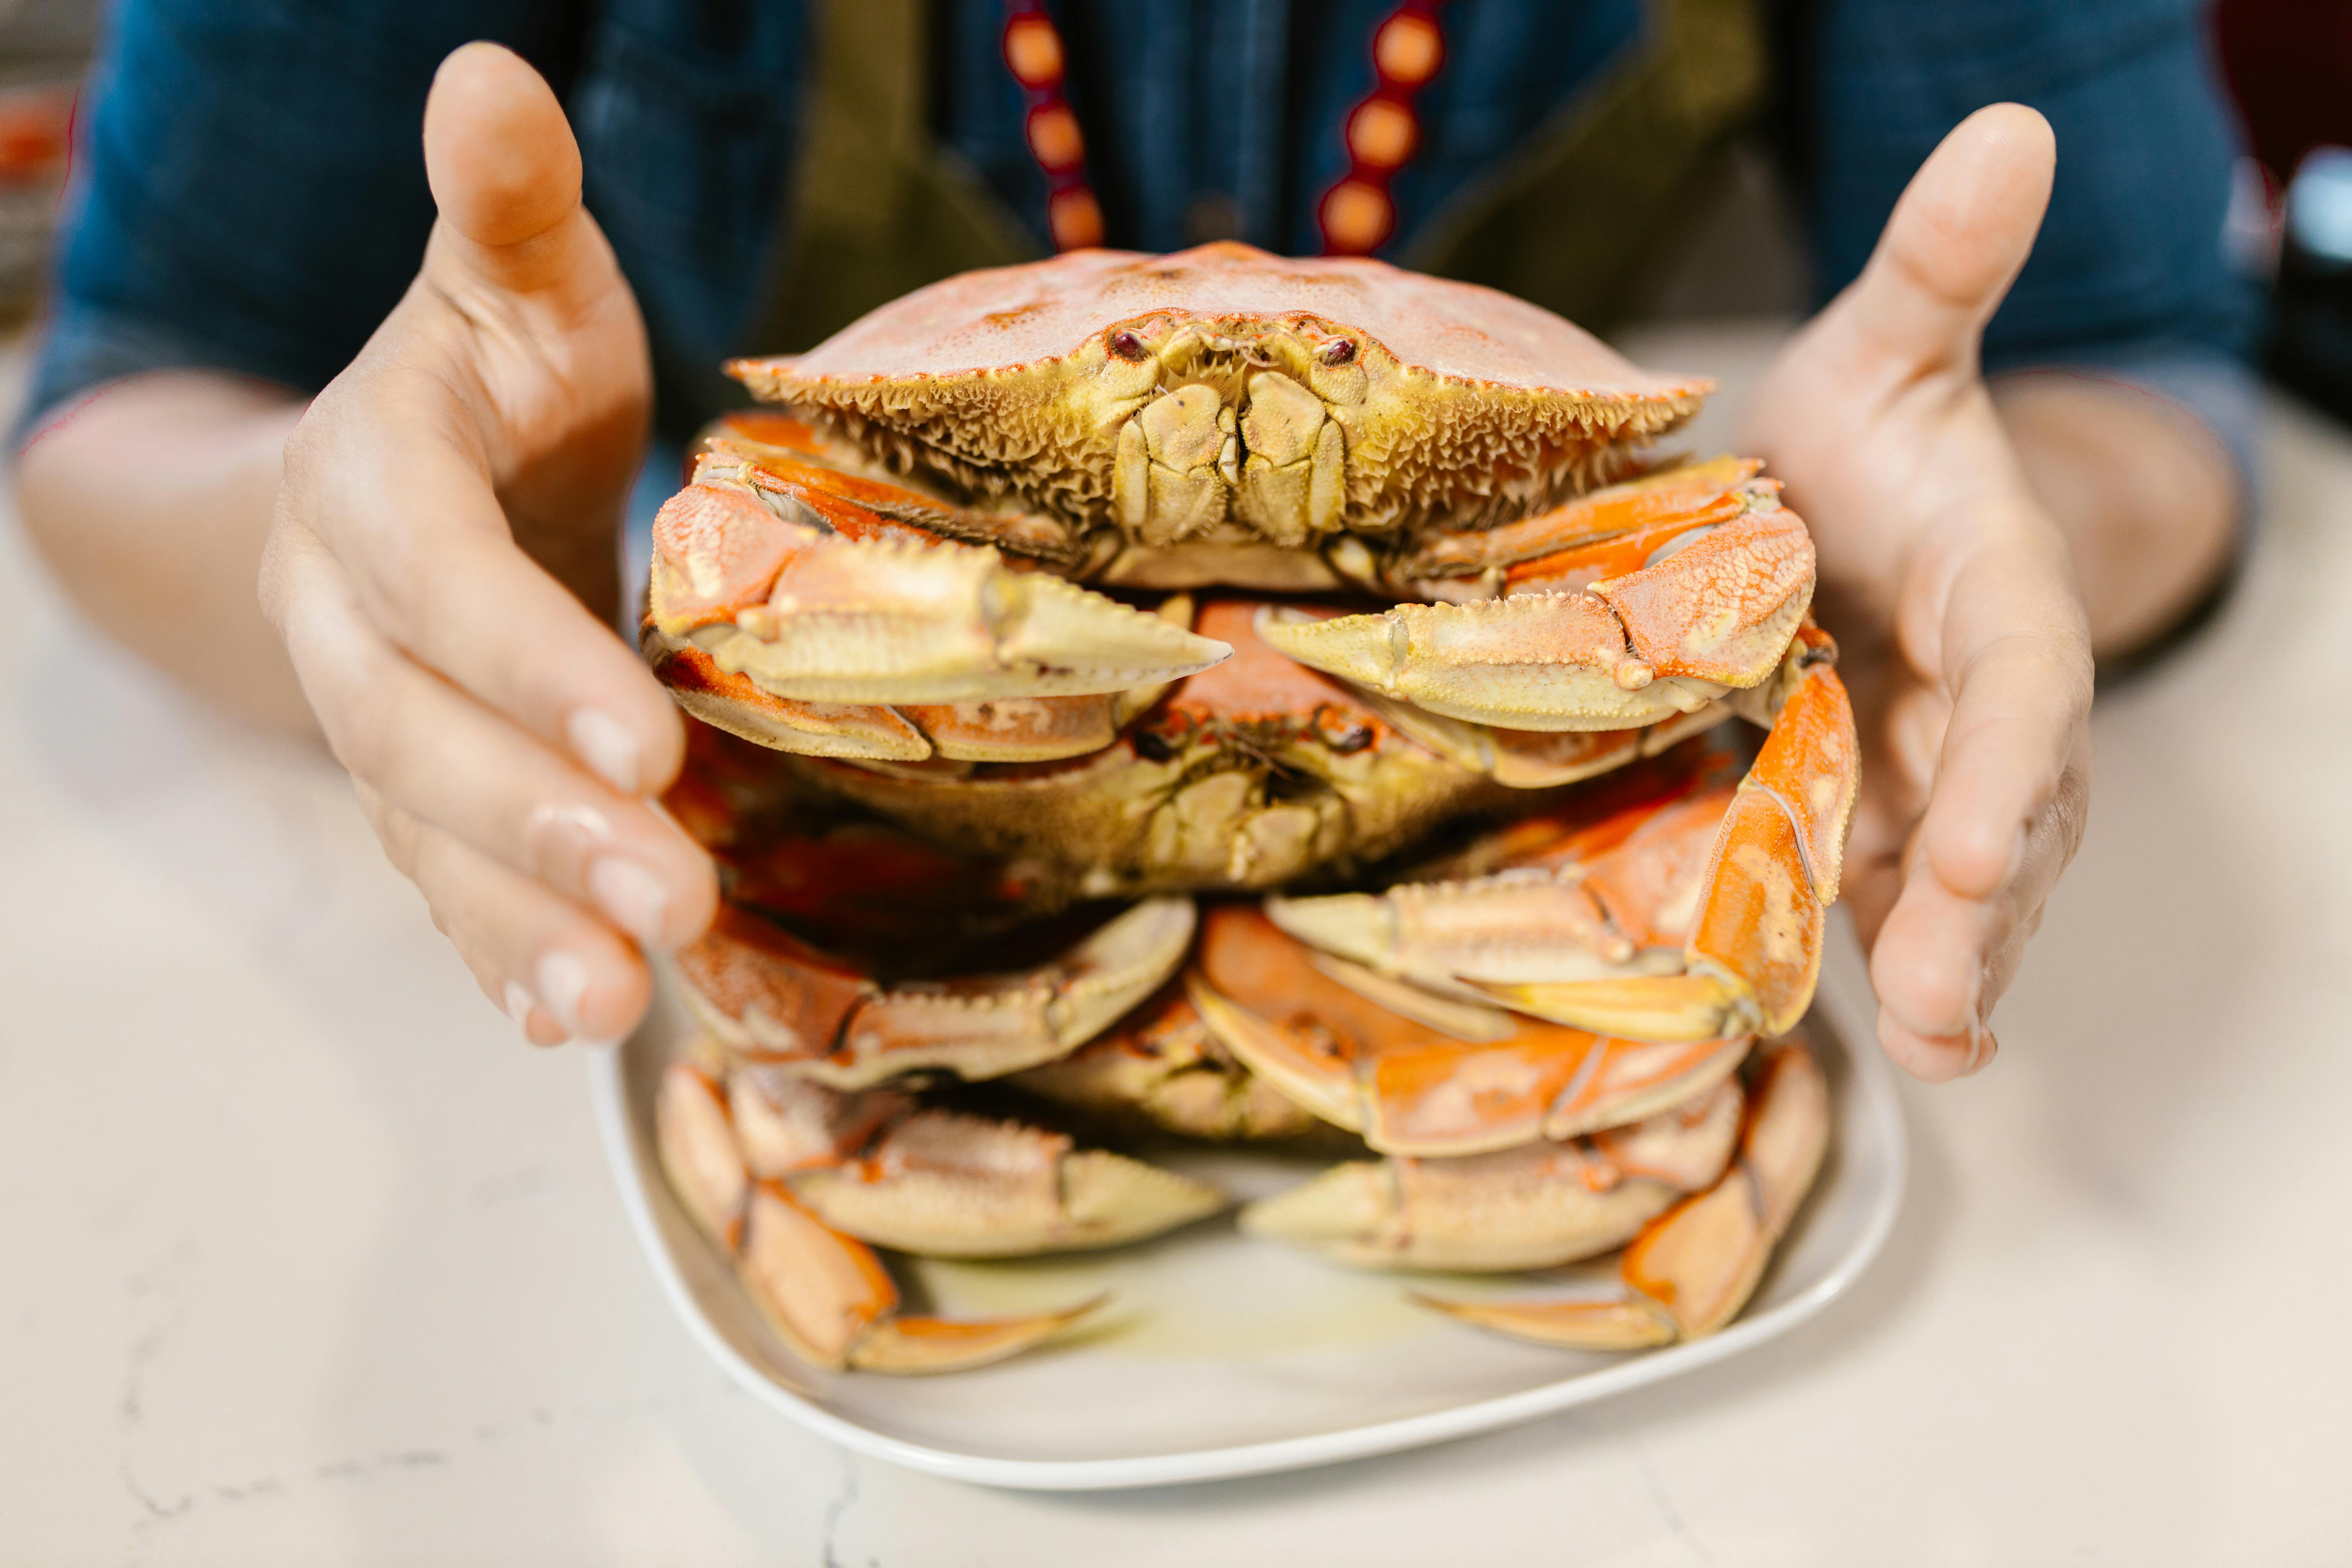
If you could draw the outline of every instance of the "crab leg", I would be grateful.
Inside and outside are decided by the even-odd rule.
[[[1185,978],[1194,1004],[1212,1034],[1249,1068],[1322,1119],[1359,1133],[1381,1152],[1414,1155],[1475,1154],[1546,1137],[1559,1139],[1636,1121],[1691,1097],[1730,1073],[1748,1048],[1747,1037],[1672,1045],[1641,1044],[1515,1016],[1496,1008],[1475,1009],[1479,1029],[1444,1027],[1432,1009],[1416,1005],[1417,1017],[1398,1010],[1396,989],[1379,991],[1360,974],[1313,953],[1254,907],[1215,907],[1205,916],[1198,964]]]
[[[1683,1104],[1626,1127],[1571,1141],[1549,1141],[1465,1157],[1352,1162],[1332,1167],[1304,1184],[1247,1206],[1240,1225],[1252,1234],[1309,1247],[1358,1267],[1503,1271],[1556,1267],[1622,1245],[1682,1195],[1711,1186],[1725,1168],[1739,1127],[1742,1095],[1737,1083],[1726,1079]]]
[[[1415,1300],[1478,1326],[1545,1344],[1592,1350],[1636,1349],[1701,1337],[1725,1326],[1745,1305],[1819,1170],[1829,1138],[1830,1114],[1826,1083],[1808,1047],[1793,1040],[1765,1048],[1732,1167],[1707,1190],[1681,1202],[1642,1231],[1622,1255],[1618,1294],[1605,1299],[1542,1302],[1474,1302],[1414,1293]]]
[[[665,1171],[690,1217],[730,1256],[748,1292],[795,1355],[819,1367],[905,1373],[950,1371],[999,1360],[1038,1343],[1100,1306],[1101,1297],[1056,1312],[960,1322],[904,1313],[895,1282],[867,1244],[824,1225],[779,1179],[753,1177],[737,1147],[726,1098],[716,1080],[698,1068],[681,1062],[666,1069],[656,1101],[656,1144]]]
[[[1813,548],[1801,521],[1759,488],[1739,491],[1719,507],[1633,534],[1544,556],[1541,573],[1502,599],[1399,605],[1386,612],[1319,620],[1300,613],[1268,615],[1261,630],[1269,641],[1301,662],[1443,716],[1520,731],[1602,731],[1643,727],[1697,710],[1731,689],[1757,685],[1772,675],[1809,605],[1814,579]]]
[[[918,1069],[945,1068],[969,1079],[997,1077],[1065,1055],[1107,1027],[1171,977],[1190,945],[1195,918],[1189,900],[1160,897],[1138,903],[1047,964],[1020,973],[883,986],[848,963],[815,950],[768,922],[725,905],[709,932],[677,955],[677,970],[688,1000],[708,1028],[727,1046],[750,1057],[790,1064],[794,1071],[838,1089],[858,1089]]]
[[[1835,899],[1857,784],[1857,745],[1850,700],[1829,661],[1827,638],[1811,631],[1790,652],[1800,673],[1751,770],[1735,792],[1713,845],[1678,974],[1511,984],[1488,987],[1508,1005],[1547,1018],[1660,1040],[1702,1039],[1733,1032],[1780,1033],[1793,1027],[1810,1004],[1817,979],[1828,907]]]

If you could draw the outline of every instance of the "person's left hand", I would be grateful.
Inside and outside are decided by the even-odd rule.
[[[2048,198],[2055,156],[2051,129],[2035,111],[2011,103],[1981,110],[1949,134],[1907,187],[1864,273],[1786,348],[1759,390],[1742,447],[1766,458],[1817,542],[1820,616],[1843,647],[1839,670],[1853,691],[1864,746],[1863,788],[1843,881],[1871,958],[1883,1046],[1916,1077],[1939,1081],[1979,1069],[1996,1049],[1986,1018],[2014,974],[2047,898],[2082,839],[2090,787],[2092,651],[2065,543],[2024,480],[1979,369],[1979,336],[2029,253]]]

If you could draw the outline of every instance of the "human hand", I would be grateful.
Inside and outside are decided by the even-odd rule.
[[[619,595],[617,527],[646,441],[651,375],[643,322],[607,243],[580,203],[580,155],[556,98],[529,65],[498,46],[473,43],[451,54],[436,75],[423,125],[427,174],[440,213],[417,279],[352,365],[315,399],[289,441],[259,588],[320,721],[392,861],[415,882],[479,983],[536,1044],[619,1037],[644,1013],[651,985],[640,951],[687,942],[709,922],[717,895],[708,858],[647,803],[677,772],[684,739],[674,704],[607,623]]]
[[[1871,962],[1884,1048],[1915,1077],[1938,1081],[1978,1070],[1997,1049],[1986,1018],[2012,977],[2051,890],[2081,841],[2090,793],[2092,657],[2065,542],[2027,486],[1979,373],[1979,335],[2029,253],[2049,195],[2055,152],[2048,124],[2030,108],[1998,104],[1974,114],[1948,136],[1908,185],[1864,273],[1787,346],[1759,388],[1744,443],[1783,479],[1818,547],[1821,617],[1844,648],[1840,668],[1855,697],[1865,768],[1844,880]]]

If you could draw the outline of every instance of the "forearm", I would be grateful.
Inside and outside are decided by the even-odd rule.
[[[2095,652],[2101,658],[2129,652],[2163,633],[2191,609],[2224,568],[2235,540],[2241,493],[2234,465],[2222,443],[2186,411],[2137,388],[2060,371],[2012,374],[1993,384],[1996,404],[2027,481],[2067,540],[2084,599]]]
[[[215,372],[175,370],[114,383],[38,436],[17,458],[17,497],[26,531],[61,584],[94,623],[197,696],[222,709],[283,731],[311,733],[315,726],[281,643],[256,602],[256,576],[280,481],[282,449],[305,401],[281,389]]]

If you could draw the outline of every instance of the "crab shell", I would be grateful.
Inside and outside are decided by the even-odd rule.
[[[729,369],[763,400],[793,404],[901,470],[932,470],[979,496],[1009,496],[1084,529],[1110,521],[1139,544],[1261,541],[1289,550],[1336,531],[1373,535],[1501,521],[1615,476],[1626,451],[1696,413],[1711,382],[1643,372],[1561,317],[1490,289],[1411,274],[1366,258],[1285,259],[1229,241],[1163,257],[1098,250],[950,278],[876,310],[804,355],[732,362]]]

